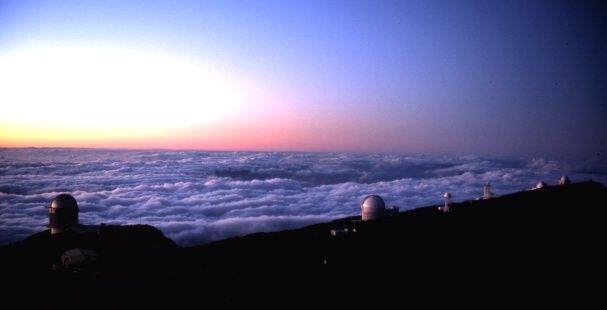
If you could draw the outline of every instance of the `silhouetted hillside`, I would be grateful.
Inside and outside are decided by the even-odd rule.
[[[10,284],[9,297],[24,295],[27,303],[52,304],[58,307],[69,306],[105,307],[110,306],[164,306],[193,304],[213,308],[261,306],[332,308],[369,305],[400,308],[421,302],[427,305],[449,303],[475,304],[484,306],[517,305],[525,300],[525,306],[571,302],[578,307],[600,292],[588,279],[599,279],[604,257],[601,253],[606,229],[602,216],[607,189],[599,183],[584,182],[515,193],[490,199],[455,203],[451,213],[439,212],[435,206],[413,209],[385,219],[363,222],[354,217],[282,232],[254,234],[195,247],[179,248],[151,226],[106,226],[96,234],[73,234],[52,236],[46,231],[0,249],[2,268]],[[86,248],[99,253],[99,265],[76,272],[50,270],[62,252],[73,247]],[[330,229],[342,229],[342,235],[330,236]],[[29,295],[40,296],[29,300]]]

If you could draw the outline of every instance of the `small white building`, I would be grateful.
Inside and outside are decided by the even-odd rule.
[[[391,207],[386,207],[385,211],[384,216],[394,216],[398,214],[399,212],[399,207],[397,206],[389,206]]]
[[[543,181],[540,181],[535,185],[536,186],[531,189],[536,190],[546,187],[548,185]]]
[[[563,175],[559,180],[558,184],[561,185],[569,185],[571,182],[569,178],[567,177],[569,176]]]

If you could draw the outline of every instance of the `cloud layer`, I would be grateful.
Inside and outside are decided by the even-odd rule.
[[[607,185],[607,160],[598,158],[581,161],[559,161],[540,158],[524,159],[492,159],[476,157],[444,157],[346,154],[342,153],[285,153],[137,151],[82,150],[74,149],[0,149],[0,244],[16,241],[43,229],[48,222],[47,206],[56,194],[67,192],[76,198],[80,207],[80,222],[84,224],[112,223],[117,224],[147,223],[157,227],[180,245],[193,245],[255,232],[289,229],[359,214],[361,198],[372,193],[381,195],[388,205],[398,205],[402,210],[441,203],[443,192],[450,191],[455,201],[469,200],[481,196],[483,181],[490,181],[494,194],[499,195],[530,188],[541,179],[552,185],[565,173],[574,181],[595,180]]]

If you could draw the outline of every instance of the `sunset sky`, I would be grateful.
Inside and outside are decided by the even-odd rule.
[[[50,147],[153,148],[222,150],[344,151],[397,153],[586,156],[607,152],[607,10],[599,2],[557,1],[152,1],[5,1],[0,1],[0,147]]]

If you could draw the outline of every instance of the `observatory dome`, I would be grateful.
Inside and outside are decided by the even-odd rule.
[[[569,178],[567,177],[569,176],[563,175],[560,179],[558,184],[561,185],[569,185],[571,182]]]
[[[546,187],[547,185],[544,181],[540,181],[540,183],[539,181],[535,187],[535,189],[540,189]]]
[[[367,220],[371,220],[383,217],[385,210],[385,202],[380,196],[376,195],[369,195],[364,198],[361,206],[362,216],[362,220],[366,221]]]
[[[51,229],[51,234],[55,234],[63,232],[66,229],[70,227],[78,226],[78,214],[79,210],[78,205],[74,197],[68,194],[60,194],[51,201],[49,208],[49,226]]]
[[[62,194],[58,195],[52,200],[49,208],[58,209],[78,209],[78,206],[76,201],[74,197],[68,194]]]

